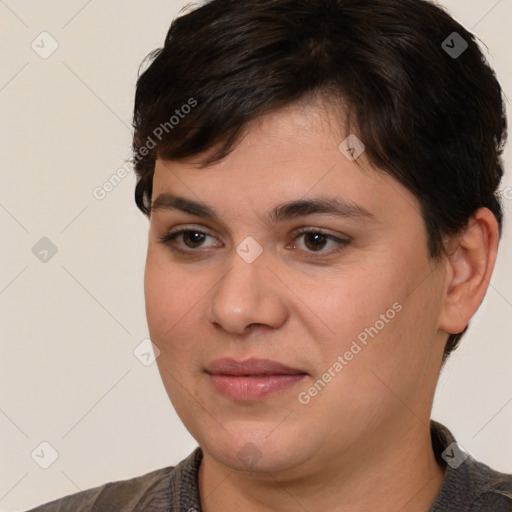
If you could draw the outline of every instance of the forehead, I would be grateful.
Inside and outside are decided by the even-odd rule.
[[[361,146],[354,148],[362,152],[355,160],[347,155],[347,144],[353,146],[358,136],[342,132],[343,119],[339,119],[340,112],[299,104],[262,116],[247,126],[242,136],[230,154],[221,161],[201,169],[201,162],[205,155],[178,161],[156,160],[152,202],[155,211],[175,209],[211,218],[233,214],[233,207],[240,212],[247,208],[267,211],[266,221],[272,223],[291,217],[297,213],[330,213],[375,220],[381,213],[394,207],[419,212],[418,203],[413,195],[397,181],[386,173],[372,168]]]

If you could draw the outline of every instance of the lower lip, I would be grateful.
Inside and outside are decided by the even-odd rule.
[[[235,376],[229,375],[209,374],[213,385],[218,392],[231,399],[242,401],[258,401],[273,393],[287,389],[303,379],[307,375],[303,374],[281,375],[255,376]]]

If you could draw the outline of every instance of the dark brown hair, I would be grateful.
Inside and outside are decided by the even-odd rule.
[[[317,95],[327,98],[337,98],[347,105],[351,130],[364,142],[370,162],[399,181],[417,197],[425,224],[430,256],[437,259],[444,255],[443,237],[455,234],[465,227],[470,216],[481,206],[493,211],[501,230],[502,212],[497,192],[503,172],[501,158],[507,127],[500,85],[479,49],[476,38],[441,8],[426,0],[213,0],[173,20],[163,46],[149,55],[150,66],[138,77],[134,111],[133,161],[138,180],[135,191],[136,205],[149,216],[155,158],[174,160],[203,154],[202,166],[207,167],[228,155],[251,120],[294,102]],[[444,358],[457,346],[463,333],[449,335]]]

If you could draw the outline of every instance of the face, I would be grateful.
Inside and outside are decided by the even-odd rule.
[[[370,167],[363,153],[353,162],[338,147],[348,134],[342,134],[332,113],[313,107],[294,105],[253,121],[239,145],[224,161],[201,170],[195,161],[157,161],[153,185],[153,200],[145,277],[146,310],[151,339],[160,351],[157,362],[165,388],[180,418],[207,455],[230,468],[275,471],[325,464],[337,454],[348,459],[379,448],[385,442],[389,445],[391,433],[428,420],[445,338],[438,325],[445,284],[445,270],[428,258],[426,234],[417,199],[393,178]]]

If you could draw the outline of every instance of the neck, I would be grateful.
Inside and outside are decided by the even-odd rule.
[[[429,429],[414,417],[403,428],[397,429],[396,424],[386,432],[380,429],[378,442],[362,442],[359,446],[333,456],[334,446],[326,456],[323,464],[313,466],[306,461],[303,465],[288,470],[264,473],[233,471],[205,453],[199,469],[199,488],[202,510],[206,512],[233,512],[241,510],[248,512],[284,512],[302,510],[312,512],[329,510],[339,512],[366,512],[371,509],[386,512],[427,512],[439,492],[445,470],[436,461],[432,447]]]

